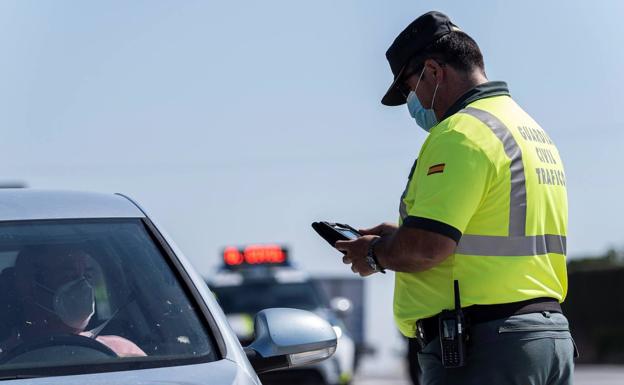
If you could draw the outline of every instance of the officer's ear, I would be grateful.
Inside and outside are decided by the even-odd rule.
[[[440,62],[434,59],[427,59],[424,64],[425,68],[425,75],[422,77],[429,76],[430,80],[433,84],[439,84],[443,82],[445,77],[445,70],[444,65]]]

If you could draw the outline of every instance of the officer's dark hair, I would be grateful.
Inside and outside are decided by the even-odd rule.
[[[457,70],[466,73],[478,70],[485,75],[484,63],[482,54],[475,40],[465,33],[460,31],[453,31],[443,36],[428,46],[410,60],[406,73],[413,73],[421,71],[426,59],[433,59],[451,66]]]

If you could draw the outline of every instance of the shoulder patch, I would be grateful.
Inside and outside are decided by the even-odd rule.
[[[430,167],[427,174],[428,175],[439,173],[443,173],[445,168],[445,163],[440,163],[442,164],[437,164]]]

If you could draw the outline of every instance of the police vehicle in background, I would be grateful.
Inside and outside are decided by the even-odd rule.
[[[327,320],[333,327],[338,337],[337,349],[333,357],[325,361],[295,369],[282,370],[266,373],[260,376],[264,384],[312,384],[334,385],[350,383],[353,376],[355,360],[355,344],[342,319],[351,308],[351,303],[348,299],[339,297],[329,300],[317,282],[310,278],[306,273],[296,269],[291,265],[286,248],[278,245],[249,245],[245,247],[226,247],[222,254],[223,262],[217,273],[207,282],[224,311],[231,326],[244,347],[254,339],[254,326],[252,321],[256,313],[265,308],[292,308],[310,311]]]

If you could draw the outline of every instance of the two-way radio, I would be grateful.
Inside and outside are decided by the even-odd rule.
[[[466,362],[466,345],[467,339],[465,318],[461,308],[459,288],[459,283],[457,279],[454,282],[454,290],[455,310],[444,310],[439,317],[439,329],[441,345],[442,361],[444,367],[449,368],[456,368],[464,366]]]

